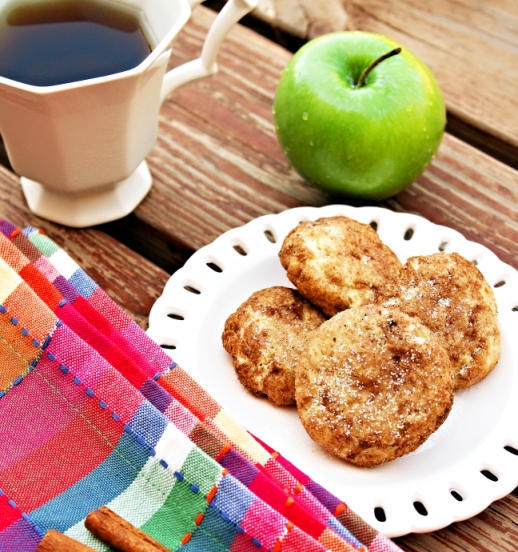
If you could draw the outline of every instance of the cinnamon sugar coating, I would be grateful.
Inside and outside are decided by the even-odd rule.
[[[370,226],[344,216],[335,216],[301,223],[288,234],[283,243],[279,255],[281,263],[287,272],[288,277],[302,295],[330,316],[346,309],[374,302],[378,290],[399,273],[401,263],[389,247],[383,244],[375,230]]]
[[[395,307],[411,316],[419,318],[437,337],[448,352],[455,378],[455,388],[465,388],[478,382],[491,372],[497,363],[500,355],[500,334],[498,326],[496,301],[492,289],[476,266],[457,253],[438,253],[433,255],[410,257],[402,269],[397,282],[387,286],[378,297],[378,301],[386,306]]]
[[[223,346],[227,352],[231,354],[235,371],[241,383],[255,395],[265,396],[276,405],[295,405],[295,368],[299,361],[301,352],[310,334],[326,319],[321,311],[304,299],[295,289],[277,286],[254,292],[226,321],[222,337]]]
[[[432,332],[417,320],[392,308],[370,305],[341,312],[321,325],[314,333],[299,364],[296,379],[296,399],[300,419],[312,439],[332,454],[360,466],[374,466],[394,459],[415,450],[444,422],[453,404],[453,379],[448,355]]]

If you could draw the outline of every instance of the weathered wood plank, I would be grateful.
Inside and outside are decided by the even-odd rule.
[[[431,2],[416,0],[342,0],[341,7],[328,0],[314,0],[309,3],[305,0],[261,0],[255,12],[257,17],[284,31],[306,39],[335,30],[352,29],[376,32],[389,36],[413,51],[427,63],[435,74],[444,93],[449,112],[467,124],[518,148],[518,24],[518,4],[512,0],[488,0],[480,3],[467,0],[435,0]],[[509,159],[516,159],[516,150]]]
[[[19,227],[34,226],[43,230],[59,245],[64,248],[95,281],[143,328],[147,328],[147,319],[151,307],[161,293],[169,275],[164,271],[124,246],[106,234],[94,228],[82,230],[68,229],[37,217],[29,211],[22,193],[18,178],[5,168],[0,166],[0,218],[5,219]]]
[[[481,243],[493,251],[503,261],[518,269],[518,172],[503,164],[498,162],[455,138],[445,135],[437,156],[425,173],[411,186],[393,200],[386,202],[394,209],[418,213],[438,224],[442,224],[455,229],[471,240]]]
[[[142,232],[151,232],[159,243],[172,244],[186,255],[211,241],[221,233],[261,215],[300,205],[322,205],[335,200],[310,187],[290,168],[275,139],[271,107],[275,88],[280,72],[289,59],[289,53],[247,29],[236,27],[224,46],[220,58],[221,72],[214,77],[184,86],[162,107],[159,139],[148,159],[156,184],[134,215],[121,222],[117,230],[124,233],[124,225],[139,224]],[[418,213],[437,223],[452,227],[493,250],[503,260],[518,268],[518,173],[447,134],[437,157],[426,172],[407,191],[382,204],[393,209]],[[98,229],[70,230],[39,219],[28,212],[16,176],[0,168],[0,215],[20,226],[33,225],[42,228],[71,254],[117,302],[144,326],[150,306],[162,290],[168,275]],[[421,551],[514,550],[518,537],[516,522],[518,517],[516,496],[511,495],[495,503],[475,518],[427,535],[410,535],[397,540],[403,549]],[[173,64],[192,58],[200,51],[202,39],[214,15],[204,8],[198,8],[192,21],[175,45]]]
[[[276,140],[271,111],[275,89],[281,71],[291,57],[290,53],[243,27],[236,27],[224,45],[219,58],[220,72],[215,76],[181,87],[164,106],[161,113],[161,137],[148,159],[156,182],[149,196],[137,210],[136,215],[147,224],[197,249],[227,229],[242,224],[259,215],[305,204],[321,205],[334,200],[307,185],[289,166]],[[384,203],[394,209],[416,212],[439,224],[447,225],[490,248],[506,262],[518,267],[518,173],[446,133],[436,159],[417,182],[396,198]],[[215,15],[199,7],[192,21],[176,42],[172,64],[176,64],[191,58],[200,50],[205,31]]]
[[[276,140],[271,111],[275,88],[281,71],[291,56],[288,52],[246,28],[236,27],[225,43],[219,58],[220,72],[214,77],[186,85],[178,90],[162,109],[160,138],[148,158],[155,182],[150,194],[136,211],[135,218],[172,242],[194,250],[210,242],[221,233],[263,214],[277,212],[300,205],[322,205],[336,200],[310,187],[291,169]],[[439,224],[444,224],[489,247],[503,260],[518,268],[518,173],[453,137],[446,135],[436,158],[426,172],[405,192],[381,204],[395,210],[416,212]],[[516,497],[511,495],[496,503],[474,518],[428,535],[410,535],[397,540],[403,549],[421,551],[472,551],[484,549],[512,551],[518,538],[516,527]],[[203,37],[214,15],[200,7],[188,27],[175,44],[173,65],[194,57],[200,50]]]
[[[326,33],[344,29],[348,27],[348,16],[341,0],[259,0],[257,7],[252,14],[275,27],[300,38],[311,38]]]
[[[353,28],[382,33],[394,39],[411,50],[427,63],[435,75],[443,91],[449,112],[469,124],[518,147],[518,29],[518,11],[516,3],[491,0],[487,2],[454,2],[450,0],[437,0],[433,2],[382,0],[348,0],[346,6]]]
[[[474,518],[463,522],[456,523],[442,530],[427,534],[413,534],[394,540],[398,545],[409,552],[464,552],[468,551],[487,552],[515,552],[518,539],[518,529],[516,525],[516,521],[518,514],[518,500],[514,495],[510,495],[496,502],[483,512]]]

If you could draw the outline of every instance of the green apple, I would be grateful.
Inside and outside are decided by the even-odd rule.
[[[386,198],[401,191],[422,173],[437,151],[445,128],[446,116],[443,98],[439,87],[430,70],[413,54],[393,41],[383,36],[370,33],[345,31],[324,35],[309,42],[296,53],[283,71],[276,92],[273,110],[277,135],[284,152],[297,172],[310,183],[328,192],[375,200]]]

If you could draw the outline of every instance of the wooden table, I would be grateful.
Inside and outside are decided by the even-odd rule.
[[[22,227],[33,225],[44,229],[52,239],[64,247],[91,276],[132,316],[145,328],[149,311],[170,275],[195,251],[229,229],[243,224],[258,216],[304,205],[322,206],[336,201],[308,185],[291,169],[276,140],[271,113],[272,100],[280,72],[292,55],[288,51],[247,28],[238,25],[227,40],[219,57],[220,71],[216,76],[181,87],[161,110],[159,139],[148,157],[155,184],[148,196],[133,214],[120,221],[82,230],[69,229],[35,217],[28,210],[16,176],[6,167],[0,167],[0,216]],[[518,171],[447,133],[436,158],[426,172],[404,192],[380,205],[398,211],[417,213],[436,223],[454,228],[470,239],[484,244],[506,262],[518,269]],[[515,551],[518,543],[518,499],[516,490],[512,494],[496,502],[476,517],[430,534],[412,534],[395,540],[406,551]],[[176,43],[171,64],[175,65],[197,55],[214,13],[201,6]]]

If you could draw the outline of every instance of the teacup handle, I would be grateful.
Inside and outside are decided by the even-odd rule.
[[[161,90],[160,103],[164,101],[174,89],[190,81],[216,73],[218,68],[216,58],[221,45],[227,34],[234,25],[257,5],[258,0],[229,0],[217,16],[210,28],[203,46],[201,56],[197,59],[193,60],[171,70],[165,74]],[[204,0],[188,0],[192,10]]]

